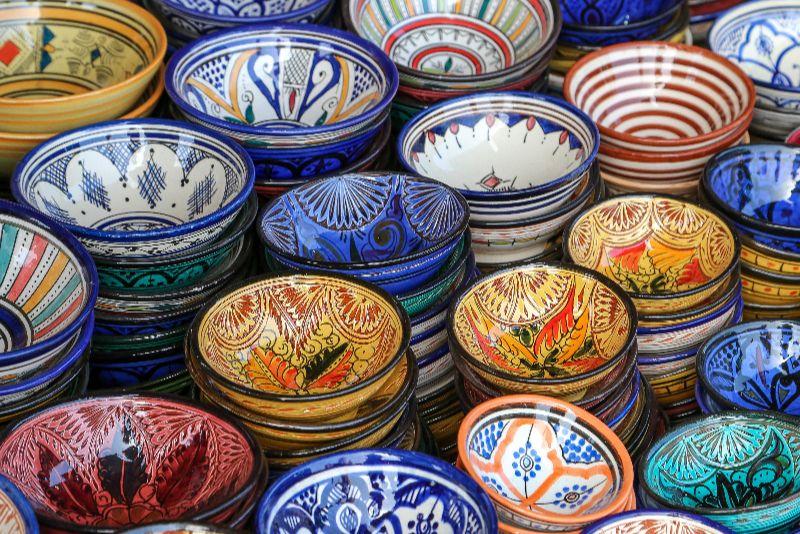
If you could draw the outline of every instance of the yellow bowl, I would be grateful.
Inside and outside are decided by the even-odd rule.
[[[297,421],[330,420],[355,411],[379,391],[408,350],[410,331],[409,319],[399,303],[382,289],[353,278],[329,274],[279,274],[248,281],[220,296],[197,315],[187,334],[188,357],[196,358],[201,372],[207,375],[220,393],[247,410],[266,416]]]
[[[592,207],[577,217],[564,232],[564,254],[577,264],[600,272],[620,284],[631,296],[638,311],[645,314],[672,312],[690,309],[708,298],[725,285],[736,271],[739,257],[739,241],[729,225],[717,214],[692,202],[671,197],[648,195],[627,195],[607,200]]]
[[[766,247],[746,235],[740,234],[740,239],[742,243],[741,254],[742,263],[771,274],[780,275],[797,278],[800,283],[800,257]]]
[[[4,132],[23,133],[43,133],[58,132],[118,117],[132,108],[155,76],[164,59],[167,46],[166,34],[157,19],[146,10],[127,0],[13,0],[0,3],[0,80],[0,127]]]
[[[741,275],[742,283],[742,294],[745,303],[752,303],[766,305],[781,305],[798,304],[800,300],[800,282],[766,272],[743,262]]]

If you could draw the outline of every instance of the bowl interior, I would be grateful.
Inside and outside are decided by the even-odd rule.
[[[609,200],[591,208],[576,219],[566,238],[566,250],[574,262],[602,273],[614,280],[630,293],[647,296],[672,295],[705,286],[724,275],[737,260],[736,242],[732,230],[719,216],[694,204],[673,198],[633,195]]]
[[[349,4],[349,18],[354,29],[358,34],[377,45],[400,67],[429,74],[445,76],[473,76],[500,72],[535,56],[548,41],[555,29],[555,17],[551,3],[545,0],[512,0],[490,3],[409,1],[400,5],[387,0],[351,0]]]
[[[199,317],[196,338],[199,359],[225,380],[246,388],[268,393],[297,396],[329,393],[349,388],[379,374],[396,359],[404,344],[404,325],[397,307],[381,293],[358,282],[322,275],[289,275],[268,278],[245,285],[221,297]]]
[[[400,148],[405,165],[418,174],[442,181],[459,190],[483,192],[504,192],[543,187],[554,182],[561,183],[582,176],[577,170],[586,170],[598,141],[596,129],[589,119],[575,110],[547,99],[521,95],[488,95],[456,101],[437,108],[414,121],[400,141]]]
[[[282,254],[305,261],[341,264],[363,264],[416,258],[451,241],[464,231],[468,217],[466,203],[458,193],[438,182],[399,175],[384,175],[376,176],[351,174],[322,179],[291,190],[277,198],[261,215],[259,230],[268,247]]]
[[[254,479],[255,457],[248,439],[237,428],[200,408],[177,401],[149,397],[122,396],[89,398],[54,406],[16,425],[0,445],[0,471],[11,479],[24,493],[40,517],[54,522],[99,527],[121,527],[167,519],[176,519],[212,510],[239,492]]]
[[[565,379],[597,370],[620,356],[631,339],[632,320],[622,296],[590,274],[556,265],[536,264],[501,271],[480,280],[459,298],[452,311],[451,335],[468,358],[485,368],[522,378]]]

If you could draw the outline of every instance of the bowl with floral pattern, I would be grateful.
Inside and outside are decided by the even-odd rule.
[[[500,520],[516,527],[540,531],[573,531],[626,507],[633,490],[633,465],[624,445],[614,433],[598,419],[582,409],[563,401],[536,395],[513,395],[484,402],[468,413],[461,424],[458,435],[458,458],[464,469],[489,494],[495,505]]]
[[[642,0],[562,0],[559,3],[565,25],[604,26],[627,25],[652,18],[673,8],[680,1],[676,0],[658,0],[652,1]]]
[[[167,520],[204,520],[224,522],[240,503],[255,490],[264,468],[261,453],[254,441],[235,421],[218,412],[183,399],[150,395],[114,395],[73,400],[46,408],[6,428],[0,442],[0,471],[20,488],[31,503],[41,524],[56,531],[75,532],[114,532],[121,528]]]
[[[40,145],[23,159],[12,178],[12,191],[17,200],[61,222],[83,242],[93,255],[104,257],[153,257],[180,252],[199,246],[221,235],[232,222],[248,198],[254,184],[254,168],[251,160],[241,147],[203,128],[183,123],[153,119],[138,119],[103,123],[61,134]]]
[[[637,510],[614,515],[592,524],[582,531],[586,534],[617,534],[623,532],[627,534],[666,534],[672,532],[679,532],[687,534],[733,534],[731,530],[702,516],[684,512],[649,510]]]

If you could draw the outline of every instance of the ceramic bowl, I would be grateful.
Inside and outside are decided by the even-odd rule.
[[[212,519],[253,492],[263,469],[262,456],[254,441],[238,424],[217,412],[177,398],[145,395],[120,395],[75,400],[50,407],[16,423],[3,432],[0,471],[19,487],[31,503],[41,523],[51,529],[73,532],[113,532],[120,528],[171,519]]]
[[[468,208],[462,196],[448,186],[429,179],[390,174],[378,175],[351,174],[316,180],[287,192],[268,204],[259,216],[258,231],[269,257],[282,268],[321,270],[327,272],[345,272],[381,286],[395,295],[414,289],[431,278],[447,260],[459,244],[468,224]]]
[[[286,274],[260,278],[232,289],[209,304],[198,314],[187,335],[187,356],[194,359],[222,393],[238,405],[263,415],[291,420],[331,419],[355,410],[379,390],[408,348],[410,327],[406,314],[395,300],[378,288],[353,279],[336,275]],[[303,316],[302,328],[294,321]]]
[[[443,531],[497,534],[497,520],[492,504],[485,492],[464,474],[445,462],[420,453],[368,449],[335,454],[314,460],[289,472],[278,480],[261,499],[254,519],[255,531],[259,534],[295,529],[295,525],[301,525],[310,532],[326,532],[339,526],[344,516],[352,528],[367,531],[394,529],[393,524],[423,532],[432,528]],[[381,482],[377,488],[373,483],[377,480]],[[365,491],[351,491],[363,487]]]
[[[125,388],[153,381],[186,369],[182,339],[175,344],[154,348],[141,348],[131,344],[127,349],[120,349],[109,351],[96,349],[92,350],[90,382],[93,389]]]
[[[743,297],[747,303],[757,303],[769,305],[797,304],[800,296],[800,283],[797,279],[769,273],[756,268],[748,264],[743,264],[741,272]]]
[[[800,146],[800,126],[788,134],[785,140],[786,144],[794,146]]]
[[[122,531],[120,534],[236,534],[237,531],[209,524],[182,522],[171,522],[167,523],[157,523]]]
[[[800,110],[796,110],[772,108],[766,108],[757,104],[754,110],[753,120],[749,128],[753,134],[768,140],[771,142],[782,143],[789,134],[800,125]]]
[[[679,0],[657,0],[653,1],[633,0],[606,0],[599,2],[595,0],[560,0],[560,6],[565,25],[605,26],[624,25],[649,19],[667,11],[679,3]]]
[[[634,193],[647,193],[661,195],[671,195],[691,199],[697,199],[698,181],[696,177],[685,180],[677,181],[665,180],[659,181],[643,179],[634,179],[619,177],[611,174],[606,171],[601,171],[602,180],[608,194],[608,196],[616,196]]]
[[[580,400],[592,384],[600,381],[621,363],[635,342],[636,318],[632,302],[618,286],[603,276],[583,268],[558,264],[539,263],[502,270],[483,277],[453,300],[448,317],[448,329],[451,351],[475,370],[480,377],[504,391],[550,392],[556,389],[562,397]]]
[[[678,426],[654,443],[639,464],[640,499],[644,507],[668,508],[700,514],[738,532],[776,532],[796,523],[800,514],[797,504],[800,486],[797,462],[800,427],[794,418],[767,412],[730,412],[704,417]]]
[[[121,116],[131,109],[156,75],[166,53],[167,42],[164,30],[153,15],[133,3],[117,0],[77,1],[55,0],[33,3],[21,0],[13,0],[0,5],[0,28],[5,36],[0,55],[3,71],[0,81],[0,123],[4,132],[25,133],[57,132]]]
[[[10,378],[37,367],[61,354],[74,344],[80,330],[88,321],[97,297],[98,287],[97,274],[91,259],[85,248],[60,225],[28,208],[6,201],[0,201],[0,254],[4,276],[0,308],[0,367]]]
[[[603,142],[622,149],[646,152],[670,152],[695,149],[714,144],[723,136],[742,129],[742,125],[750,123],[755,102],[755,91],[752,83],[739,67],[727,60],[698,47],[670,43],[650,42],[637,42],[616,45],[586,55],[571,68],[564,81],[564,95],[567,100],[581,109],[597,122]]]
[[[0,474],[0,518],[0,528],[4,533],[11,534],[39,534],[39,527],[34,512],[27,500],[20,490],[7,478]]]
[[[653,39],[667,26],[683,24],[681,19],[688,18],[689,10],[686,1],[678,1],[645,19],[634,22],[629,21],[621,24],[609,25],[574,24],[564,24],[562,31],[559,36],[558,43],[565,43],[572,46],[598,48],[620,43]]]
[[[564,231],[564,254],[577,264],[600,272],[619,283],[630,294],[637,309],[643,313],[686,310],[698,304],[725,285],[736,270],[739,257],[739,241],[730,226],[717,214],[696,204],[672,197],[648,195],[627,195],[606,200],[590,208],[575,219]]]
[[[616,534],[622,532],[633,534],[653,534],[671,532],[677,532],[715,534],[733,534],[731,530],[701,516],[683,512],[648,510],[638,510],[615,515],[594,523],[583,530],[583,534]]]
[[[374,45],[356,36],[334,29],[311,25],[288,25],[244,27],[220,32],[195,41],[172,56],[167,67],[166,91],[188,120],[206,125],[247,145],[257,147],[292,147],[318,145],[355,134],[385,118],[398,85],[397,70],[388,58]],[[219,79],[234,80],[229,84],[220,85]],[[276,99],[273,91],[278,91],[283,97]]]
[[[242,148],[204,128],[177,122],[152,119],[108,122],[61,134],[40,145],[25,157],[16,170],[12,183],[14,198],[56,219],[82,240],[92,254],[103,257],[152,257],[184,251],[216,238],[230,225],[252,190],[254,175],[253,163]]]
[[[800,254],[795,254],[775,249],[767,245],[761,244],[745,231],[737,228],[739,237],[742,244],[741,251],[742,264],[747,264],[766,273],[794,278],[800,278]]]
[[[622,509],[631,495],[633,486],[633,467],[631,459],[618,437],[593,415],[566,402],[536,395],[514,395],[485,402],[468,413],[461,425],[458,436],[458,457],[465,470],[491,496],[501,521],[526,529],[554,531],[577,530],[590,523]]]
[[[587,180],[599,146],[599,136],[596,128],[588,116],[572,106],[550,97],[528,93],[498,92],[463,97],[432,106],[406,124],[398,138],[397,151],[402,164],[412,172],[444,182],[462,193],[471,205],[475,200],[492,206],[497,217],[500,206],[512,208],[505,217],[521,218],[545,214],[562,206],[583,181]],[[482,215],[474,220],[492,219],[490,215]]]
[[[800,108],[800,75],[796,70],[793,58],[800,40],[800,9],[795,2],[783,0],[761,0],[734,7],[716,20],[708,36],[708,44],[710,49],[740,66],[755,83],[759,105],[765,108],[799,112]]]

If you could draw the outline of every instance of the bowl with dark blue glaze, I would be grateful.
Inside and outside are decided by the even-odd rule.
[[[135,119],[124,121],[112,121],[63,133],[40,145],[26,156],[18,166],[12,181],[12,192],[17,200],[59,221],[80,239],[93,255],[103,257],[154,257],[186,251],[219,237],[233,221],[249,197],[254,181],[254,169],[251,159],[241,147],[207,129],[185,123],[155,119]]]
[[[485,492],[466,475],[449,464],[424,454],[413,452],[366,449],[335,454],[316,459],[287,473],[271,486],[259,503],[254,522],[258,534],[306,529],[310,533],[320,534],[340,529],[343,521],[355,531],[372,532],[409,529],[413,532],[428,532],[432,529],[441,532],[469,532],[475,534],[494,534],[498,532],[494,507]]]
[[[381,286],[396,295],[416,288],[434,276],[460,244],[468,222],[468,210],[465,199],[455,190],[434,180],[391,174],[351,174],[316,180],[291,190],[273,200],[260,214],[258,225],[259,235],[271,261],[282,268],[319,270],[329,272],[345,272]]]
[[[565,43],[570,46],[597,48],[625,42],[648,40],[653,38],[671,25],[680,26],[688,16],[688,4],[683,1],[674,1],[664,10],[656,12],[650,17],[634,22],[627,22],[620,24],[601,25],[587,24],[565,24],[559,37],[559,43]],[[649,6],[660,2],[641,2]]]
[[[118,349],[109,351],[93,349],[90,370],[90,380],[93,389],[99,389],[129,387],[149,382],[174,373],[186,369],[182,338],[170,346],[151,348],[141,348],[131,344],[127,349]]]
[[[614,26],[627,25],[655,17],[673,8],[681,0],[560,0],[559,4],[561,8],[562,15],[565,25],[579,25],[595,27],[600,26]]]
[[[23,493],[5,476],[0,475],[0,531],[9,534],[38,534],[39,530],[38,523],[33,510]]]
[[[592,524],[583,530],[583,534],[656,534],[660,533],[709,534],[734,534],[731,530],[701,516],[684,512],[651,510],[637,510],[614,515]]]

